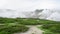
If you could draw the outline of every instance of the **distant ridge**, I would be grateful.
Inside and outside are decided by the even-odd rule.
[[[14,18],[18,17],[21,18],[33,18],[46,19],[51,20],[60,21],[60,10],[56,10],[46,9],[42,9],[38,10],[38,9],[34,11],[29,12],[31,11],[23,12],[25,11],[22,12],[17,10],[5,9],[0,9],[0,17],[1,17]]]

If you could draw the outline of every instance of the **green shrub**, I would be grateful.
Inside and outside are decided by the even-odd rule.
[[[1,25],[0,29],[0,33],[3,33],[1,34],[6,33],[6,34],[9,33],[15,33],[20,32],[24,32],[28,30],[28,27],[25,26],[20,24],[9,24],[5,25]]]
[[[43,34],[60,34],[60,33],[56,33],[50,32],[43,32]]]
[[[56,33],[55,34],[57,33],[60,34],[60,24],[46,24],[48,25],[44,25],[43,24],[42,29],[46,31],[53,32],[50,34],[54,33],[52,34]],[[46,34],[49,32],[45,33]]]
[[[1,30],[0,34],[12,34],[14,33],[2,31]]]

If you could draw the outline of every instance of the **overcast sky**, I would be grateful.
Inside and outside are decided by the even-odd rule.
[[[17,9],[23,11],[27,11],[25,10],[29,11],[37,9],[47,9],[45,8],[50,9],[55,9],[53,8],[58,9],[60,8],[60,0],[0,0],[0,9],[12,9],[16,10]]]

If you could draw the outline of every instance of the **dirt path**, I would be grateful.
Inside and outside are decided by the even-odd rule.
[[[42,34],[43,31],[37,28],[37,26],[29,26],[30,28],[27,32],[21,33],[14,33],[17,34]]]

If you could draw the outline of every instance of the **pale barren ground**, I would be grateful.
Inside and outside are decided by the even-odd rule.
[[[42,32],[44,32],[36,27],[41,25],[38,25],[34,26],[27,26],[30,27],[28,31],[23,33],[13,33],[16,34],[42,34]]]

